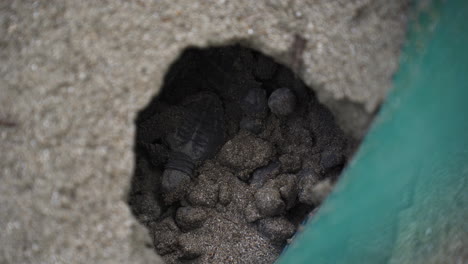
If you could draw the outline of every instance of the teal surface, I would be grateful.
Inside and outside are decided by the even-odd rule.
[[[441,263],[468,263],[468,1],[425,1],[426,7],[415,7],[420,15],[410,24],[407,42],[400,60],[400,68],[394,80],[394,87],[354,159],[348,167],[335,189],[316,215],[281,256],[278,263]]]

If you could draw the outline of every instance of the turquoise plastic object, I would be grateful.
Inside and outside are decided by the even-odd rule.
[[[462,0],[424,1],[425,6],[421,8],[422,0],[415,8],[418,14],[417,19],[411,22],[406,43],[401,58],[399,71],[394,80],[394,87],[354,159],[349,165],[335,189],[316,215],[281,256],[277,263],[352,263],[468,263],[468,1]]]

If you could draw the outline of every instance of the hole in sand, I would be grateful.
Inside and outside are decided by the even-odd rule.
[[[129,196],[129,203],[136,218],[148,228],[152,236],[156,252],[169,263],[273,263],[304,220],[310,217],[330,190],[345,165],[350,153],[346,137],[336,124],[330,111],[318,102],[312,91],[286,67],[276,63],[273,59],[258,52],[238,45],[215,48],[201,49],[191,48],[185,50],[166,75],[161,93],[151,101],[149,105],[139,113],[137,120],[136,153],[136,167]]]

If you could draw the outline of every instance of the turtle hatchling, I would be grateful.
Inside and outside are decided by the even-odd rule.
[[[224,113],[221,101],[217,95],[211,92],[201,92],[189,98],[183,105],[187,110],[181,126],[177,128],[175,132],[167,137],[170,149],[170,153],[168,159],[162,178],[162,187],[165,202],[170,204],[181,199],[185,193],[187,186],[192,176],[195,165],[214,155],[224,142]]]

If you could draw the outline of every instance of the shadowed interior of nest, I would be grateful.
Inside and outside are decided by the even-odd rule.
[[[161,93],[150,102],[139,114],[136,121],[137,130],[135,147],[136,167],[128,200],[135,217],[147,227],[153,239],[155,250],[169,263],[221,263],[227,261],[243,263],[273,263],[306,218],[310,218],[331,189],[349,158],[351,151],[347,139],[335,122],[332,113],[318,102],[313,92],[289,69],[262,53],[237,45],[204,49],[189,48],[173,63],[165,77]]]

